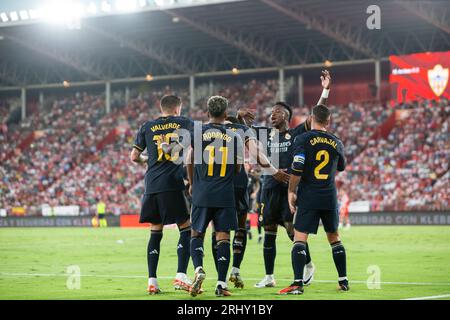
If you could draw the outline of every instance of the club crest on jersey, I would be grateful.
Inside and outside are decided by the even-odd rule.
[[[288,133],[285,134],[285,139],[289,140],[290,138],[291,140],[291,135]]]
[[[434,93],[438,97],[442,95],[446,88],[448,83],[449,73],[449,69],[447,68],[444,69],[442,65],[438,64],[436,65],[435,65],[433,69],[429,70],[428,71],[428,81],[431,88]]]
[[[275,131],[273,130],[271,130],[269,136],[269,140],[273,140],[273,139],[275,135]]]
[[[295,156],[294,157],[293,161],[297,163],[301,163],[303,164],[305,159],[305,155],[303,154],[299,154]]]

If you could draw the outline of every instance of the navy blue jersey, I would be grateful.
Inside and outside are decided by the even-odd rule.
[[[180,160],[181,154],[174,154],[170,155],[164,153],[161,147],[162,142],[170,143],[179,139],[177,131],[179,129],[193,130],[193,121],[187,118],[178,116],[170,116],[168,117],[162,117],[146,122],[139,130],[133,147],[142,152],[147,148],[148,158],[148,167],[145,176],[145,194],[151,194],[169,191],[182,190],[185,188],[183,177],[183,164]],[[172,162],[178,160],[179,164]]]
[[[195,136],[192,140],[192,146],[194,150],[194,171],[192,191],[192,200],[194,205],[198,207],[235,207],[234,190],[234,181],[237,173],[236,171],[238,163],[243,163],[243,143],[239,135],[238,135],[224,125],[220,124],[206,124],[202,126],[201,144],[199,143],[200,137]]]
[[[317,130],[312,130],[299,136],[296,140],[294,147],[294,156],[292,164],[292,174],[302,177],[297,192],[297,204],[299,208],[317,210],[337,210],[337,194],[335,182],[335,177],[336,171],[344,171],[346,163],[343,144],[338,138],[329,132]]]
[[[282,133],[274,128],[258,127],[254,127],[258,138],[263,144],[267,146],[267,155],[271,157],[272,163],[279,169],[287,169],[289,173],[292,161],[292,148],[295,138],[308,130],[306,123],[305,122],[296,127],[289,129]],[[279,182],[269,175],[267,175],[262,179],[263,183],[262,189],[270,189],[281,185],[287,188],[287,184]],[[273,161],[278,158],[278,163]]]
[[[239,135],[241,139],[244,143],[245,144],[251,139],[256,139],[255,131],[246,126],[241,124],[234,123],[230,123],[225,125],[226,127]],[[238,175],[235,177],[234,182],[234,187],[236,188],[243,189],[247,189],[248,183],[248,176],[243,165]]]

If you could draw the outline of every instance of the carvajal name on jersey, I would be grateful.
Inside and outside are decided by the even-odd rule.
[[[337,142],[329,138],[323,137],[314,137],[314,138],[310,140],[310,144],[313,146],[317,144],[318,143],[322,143],[330,145],[334,148],[336,149],[337,145]]]
[[[152,132],[166,130],[170,129],[174,129],[175,130],[180,128],[181,126],[181,124],[175,123],[169,123],[165,124],[157,124],[151,127]]]

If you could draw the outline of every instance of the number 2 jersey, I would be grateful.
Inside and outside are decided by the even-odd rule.
[[[237,175],[236,168],[237,164],[243,164],[243,143],[240,136],[223,124],[216,124],[211,123],[202,125],[201,137],[196,137],[194,131],[194,137],[191,144],[194,150],[194,165],[192,199],[193,204],[198,207],[235,207],[234,188],[234,182]]]
[[[147,148],[148,156],[148,167],[145,176],[145,190],[144,195],[170,191],[183,190],[185,187],[183,177],[183,163],[180,159],[183,154],[164,154],[160,144],[164,142],[170,143],[179,140],[177,129],[184,129],[189,133],[193,128],[193,121],[185,117],[177,116],[170,116],[166,117],[160,117],[154,120],[147,121],[138,131],[133,147],[142,152]],[[178,160],[179,164],[173,162]]]
[[[297,204],[299,208],[317,210],[337,210],[337,194],[335,182],[335,177],[336,171],[344,171],[346,163],[343,145],[341,141],[335,136],[329,132],[317,130],[311,130],[297,137],[294,143],[294,149],[292,167],[292,174],[301,177],[297,193]]]

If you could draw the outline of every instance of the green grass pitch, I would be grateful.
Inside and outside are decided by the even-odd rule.
[[[208,233],[205,243],[205,269],[207,278],[203,285],[205,293],[193,298],[183,291],[174,291],[171,283],[176,271],[177,258],[176,251],[178,232],[174,229],[166,229],[162,242],[158,273],[162,294],[153,296],[146,295],[146,249],[149,231],[145,229],[130,229],[110,228],[104,229],[82,228],[14,228],[0,230],[0,299],[179,299],[214,299],[214,288],[217,275],[212,262],[210,237]],[[309,239],[311,254],[317,268],[315,280],[302,296],[277,296],[278,290],[289,284],[292,277],[290,256],[291,244],[283,229],[279,229],[275,275],[277,282],[277,288],[256,289],[252,286],[264,275],[262,245],[256,242],[257,231],[253,230],[253,240],[249,240],[241,271],[245,284],[245,289],[232,289],[233,296],[224,299],[299,299],[400,299],[422,297],[433,297],[450,299],[450,227],[413,226],[391,227],[380,226],[368,227],[355,226],[350,230],[341,232],[343,242],[347,249],[348,269],[351,291],[345,293],[337,292],[337,277],[330,250],[323,231]],[[70,265],[81,268],[80,289],[68,289],[67,269]],[[367,269],[380,269],[379,288],[369,289],[366,281],[371,275]],[[193,276],[193,268],[190,262],[188,275]]]

